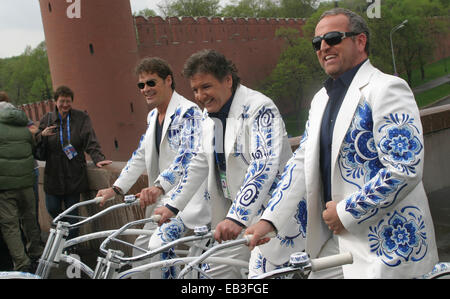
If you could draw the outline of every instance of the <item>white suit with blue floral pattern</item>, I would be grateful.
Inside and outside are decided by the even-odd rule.
[[[225,134],[222,138],[215,138],[213,133],[222,131],[219,120],[215,121],[204,110],[202,148],[188,166],[188,175],[173,172],[169,174],[163,173],[157,181],[163,186],[164,190],[173,190],[167,195],[171,197],[169,204],[181,211],[190,203],[192,193],[196,190],[201,182],[208,180],[208,197],[211,201],[212,217],[212,227],[227,217],[247,226],[254,222],[261,214],[277,182],[287,160],[291,157],[292,153],[281,115],[272,100],[260,93],[239,84],[235,93],[228,116]],[[223,141],[226,164],[226,181],[230,197],[225,199],[217,169],[214,151],[214,144],[222,144]],[[215,278],[240,278],[241,274],[225,266],[217,266],[207,272]],[[222,254],[229,258],[240,259],[249,259],[249,252],[246,246],[228,250]],[[179,183],[174,185],[172,181]]]
[[[147,119],[147,132],[142,136],[138,147],[114,184],[119,187],[126,193],[143,173],[148,175],[149,186],[152,186],[154,182],[161,173],[169,173],[176,170],[186,176],[189,162],[198,150],[201,142],[201,124],[202,114],[200,108],[194,103],[186,99],[174,91],[166,111],[162,130],[159,155],[156,148],[155,129],[158,118],[158,112],[156,108],[149,112]],[[147,223],[144,229],[157,229],[150,239],[144,235],[138,237],[136,245],[149,249],[155,248],[181,237],[190,229],[200,226],[207,225],[211,222],[211,218],[208,199],[205,195],[206,183],[200,185],[197,191],[193,195],[188,207],[175,218],[159,227],[152,223]],[[152,278],[172,278],[176,277],[175,267],[169,267],[156,274],[152,271]],[[166,203],[169,199],[165,194],[156,204],[147,206],[145,216],[150,217],[155,207]],[[154,258],[153,260],[170,258],[174,256],[173,250],[169,250]],[[142,254],[142,252],[134,250],[134,254]],[[140,276],[144,278],[149,276]]]
[[[426,195],[422,183],[422,175],[424,159],[423,132],[419,113],[413,94],[404,80],[382,73],[367,61],[359,69],[347,91],[334,126],[331,161],[332,165],[331,174],[332,200],[337,203],[337,213],[346,230],[338,236],[339,252],[352,252],[354,263],[343,267],[344,278],[408,278],[415,277],[430,271],[438,260],[434,229]],[[270,221],[278,228],[283,229],[299,202],[305,197],[307,209],[306,250],[313,258],[317,256],[325,243],[332,235],[321,217],[325,206],[322,196],[322,185],[319,168],[320,130],[323,113],[328,101],[328,95],[323,87],[312,100],[307,126],[300,145],[287,165],[282,180],[278,186],[262,218]]]

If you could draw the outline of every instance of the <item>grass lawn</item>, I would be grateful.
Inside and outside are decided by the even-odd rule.
[[[412,77],[411,88],[413,88],[421,85],[437,78],[444,76],[448,74],[450,69],[450,57],[447,57],[436,62],[429,64],[425,66],[425,75],[426,77],[423,81],[421,78],[420,69],[415,69],[412,73]],[[402,74],[401,73],[401,77],[406,80],[407,78],[406,73]],[[447,71],[445,70],[445,66],[447,66]]]
[[[449,74],[450,66],[450,57],[447,57],[436,62],[429,64],[425,66],[425,73],[426,77],[423,81],[421,78],[420,69],[416,69],[413,71],[411,88],[417,87],[435,79]],[[450,84],[443,84],[432,89],[419,93],[415,93],[415,96],[418,107],[421,108],[437,101],[450,94]],[[406,74],[403,74],[400,76],[406,80]]]
[[[438,100],[448,95],[450,95],[450,83],[446,83],[444,84],[434,88],[415,95],[415,97],[418,107],[420,108],[433,103]]]

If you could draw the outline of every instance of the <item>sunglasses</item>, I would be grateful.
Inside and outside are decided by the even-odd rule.
[[[144,89],[146,85],[150,87],[155,87],[156,85],[156,80],[152,79],[153,80],[149,80],[144,83],[145,82],[141,82],[137,83],[138,88],[140,89]]]
[[[361,33],[351,32],[341,32],[333,31],[325,34],[321,36],[317,36],[312,39],[312,44],[315,51],[320,51],[321,47],[322,40],[326,40],[325,41],[328,45],[333,46],[339,44],[344,38],[358,35]]]

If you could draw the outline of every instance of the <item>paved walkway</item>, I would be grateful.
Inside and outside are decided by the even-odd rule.
[[[450,104],[450,95],[447,95],[447,96],[437,101],[432,104],[431,104],[428,106],[422,108],[428,108],[444,105]]]
[[[450,82],[450,74],[447,75],[436,79],[435,79],[424,84],[420,86],[414,88],[411,90],[415,93],[419,93],[428,90],[446,83]]]

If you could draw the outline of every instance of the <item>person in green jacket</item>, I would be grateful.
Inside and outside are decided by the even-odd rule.
[[[32,272],[33,267],[32,263],[35,263],[42,254],[43,248],[40,237],[40,232],[36,220],[36,215],[35,202],[33,189],[34,179],[33,171],[34,165],[34,160],[32,152],[34,143],[33,137],[27,127],[28,119],[25,113],[7,102],[0,102],[0,229],[13,261],[15,271]],[[20,226],[21,224],[26,240],[26,249],[21,237]]]

